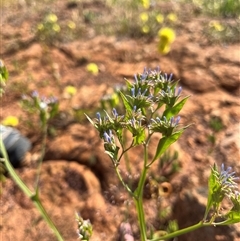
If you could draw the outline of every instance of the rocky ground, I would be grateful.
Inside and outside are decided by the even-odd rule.
[[[10,12],[8,7],[2,9],[2,24],[0,53],[10,73],[9,82],[4,96],[1,100],[1,120],[10,115],[16,116],[21,120],[18,129],[32,141],[33,145],[31,152],[34,155],[40,151],[41,137],[36,117],[26,113],[19,106],[22,94],[28,94],[37,89],[41,95],[55,95],[60,101],[60,114],[51,124],[53,132],[48,136],[46,153],[42,168],[40,184],[40,197],[47,210],[66,240],[77,240],[75,212],[80,212],[85,219],[90,219],[94,228],[93,241],[102,240],[118,240],[120,223],[128,219],[132,227],[135,240],[139,240],[134,204],[118,181],[111,166],[111,162],[103,152],[102,143],[97,133],[82,113],[86,112],[93,117],[102,96],[110,92],[115,85],[124,82],[124,78],[132,80],[135,73],[141,73],[145,67],[153,69],[159,66],[163,72],[173,73],[176,80],[180,79],[180,84],[183,88],[183,94],[191,96],[181,113],[182,123],[191,125],[172,148],[180,153],[178,159],[181,169],[163,181],[158,178],[159,169],[156,163],[149,175],[144,197],[148,225],[155,228],[164,227],[166,220],[159,221],[161,210],[172,210],[168,218],[177,219],[180,228],[197,223],[202,218],[207,199],[207,182],[212,164],[232,166],[239,177],[240,173],[240,128],[239,124],[240,114],[240,84],[239,79],[240,49],[239,42],[223,44],[219,43],[212,44],[201,33],[201,28],[208,19],[201,17],[193,17],[178,26],[176,39],[169,54],[164,56],[157,52],[157,38],[136,38],[100,35],[90,29],[86,30],[87,35],[68,41],[61,41],[49,47],[37,39],[32,29],[39,19],[37,12],[31,14],[32,6],[19,4],[12,7]],[[1,184],[1,211],[0,236],[3,241],[41,240],[46,241],[56,239],[31,202],[8,176]],[[227,227],[206,228],[178,238],[179,241],[214,241],[227,241],[240,240],[240,224]],[[32,162],[29,166],[17,169],[18,173],[30,187],[34,187],[36,172],[36,163]],[[132,176],[125,177],[134,183],[138,180],[142,157],[139,150],[129,156],[134,165]],[[68,17],[70,13],[69,6],[63,1],[50,2],[52,8],[56,7],[58,13]],[[63,90],[68,84],[77,87],[77,93],[71,101],[63,97]],[[93,75],[86,70],[87,63],[95,62],[99,67],[99,75]],[[84,8],[97,8],[107,11],[101,1],[92,2]],[[166,183],[170,186],[167,193],[159,197],[159,192]],[[82,4],[71,5],[71,11],[79,10]],[[72,114],[73,109],[78,110],[78,119],[74,118]],[[124,163],[121,170],[125,170]]]

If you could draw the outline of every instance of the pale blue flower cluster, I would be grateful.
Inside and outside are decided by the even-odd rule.
[[[235,181],[240,179],[240,178],[235,176],[235,172],[232,172],[232,168],[230,167],[229,166],[226,170],[224,164],[222,164],[221,169],[221,171],[215,174],[216,177],[218,181],[221,186],[221,190],[226,196],[230,198],[234,195],[239,195],[239,192],[236,191],[237,187],[238,189],[238,185]]]

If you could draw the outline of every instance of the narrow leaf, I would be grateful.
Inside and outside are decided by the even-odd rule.
[[[172,117],[177,115],[181,110],[189,97],[188,95],[187,97],[186,97],[179,102],[177,104],[170,108],[168,108],[164,111],[163,116],[166,116],[167,120],[168,119]]]
[[[185,130],[181,130],[179,131],[174,133],[170,136],[161,138],[158,144],[158,145],[155,156],[152,162],[159,158],[166,150],[169,146],[179,139],[179,138],[183,132]]]
[[[95,124],[92,120],[88,115],[84,113],[89,122],[94,126],[95,126]]]
[[[215,224],[219,225],[229,225],[233,224],[238,223],[240,222],[240,212],[238,211],[230,211],[227,215],[228,219],[218,224],[218,223]]]
[[[214,167],[212,169],[208,182],[208,199],[206,208],[203,220],[206,220],[207,218],[207,216],[209,212],[213,205],[213,195],[215,186],[215,182],[216,182],[213,169],[217,167],[216,166],[214,163]]]
[[[145,134],[144,130],[142,130],[138,132],[136,136],[134,136],[134,145],[138,145],[143,143],[145,140]]]
[[[132,108],[128,100],[124,94],[120,91],[121,92],[119,92],[123,102],[124,106],[125,107],[127,112],[130,113],[131,113],[132,109]]]

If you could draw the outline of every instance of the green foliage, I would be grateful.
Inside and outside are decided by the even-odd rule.
[[[181,90],[181,88],[177,88],[176,83],[172,81],[171,76],[169,77],[163,74],[158,70],[154,71],[147,71],[145,70],[143,74],[139,74],[135,76],[135,82],[131,83],[127,81],[127,88],[122,88],[124,92],[120,91],[114,95],[119,95],[122,101],[120,105],[115,106],[112,113],[113,117],[107,113],[103,117],[99,114],[94,125],[100,133],[100,137],[103,138],[105,133],[107,133],[105,140],[105,144],[110,143],[115,145],[115,141],[107,131],[111,130],[111,135],[117,134],[118,137],[119,130],[129,130],[133,138],[132,147],[138,145],[145,143],[147,143],[154,132],[158,132],[162,133],[162,137],[159,141],[155,156],[149,164],[150,165],[163,154],[168,147],[178,139],[187,126],[179,130],[176,130],[180,118],[174,118],[174,115],[179,113],[186,101],[188,96],[179,101]],[[165,106],[165,109],[161,116],[159,113],[159,108]],[[118,115],[117,109],[126,113],[122,115]],[[124,143],[122,134],[119,142]],[[122,148],[124,151],[125,147],[119,145],[118,149]],[[116,153],[112,153],[111,156],[116,156]],[[119,162],[118,158],[113,162]]]
[[[237,190],[238,186],[235,181],[239,179],[238,177],[235,177],[235,172],[231,172],[233,168],[229,167],[226,170],[223,163],[220,171],[215,164],[212,168],[211,174],[209,180],[209,189],[208,200],[204,217],[204,221],[206,221],[208,217],[210,209],[213,209],[213,214],[211,215],[210,222],[215,224],[224,225],[236,223],[240,222],[240,192]],[[220,210],[222,202],[224,198],[228,198],[232,202],[233,206],[224,216],[225,220],[219,223],[215,221],[217,217],[222,217]]]
[[[93,229],[92,231],[92,226],[90,220],[85,220],[78,214],[76,214],[76,220],[78,223],[78,230],[77,230],[79,237],[81,241],[89,241],[92,235]]]
[[[212,16],[213,15],[225,17],[238,17],[240,14],[240,5],[239,1],[233,0],[192,0],[192,2],[200,8],[203,12],[208,14]]]
[[[221,131],[224,127],[222,122],[220,118],[216,117],[214,117],[210,119],[209,126],[216,132],[217,132]]]
[[[157,147],[157,150],[155,156],[154,155],[153,161],[154,161],[160,157],[169,147],[172,144],[179,139],[184,130],[180,130],[182,131],[174,132],[176,133],[169,135],[171,136],[166,136],[161,138]]]
[[[168,13],[162,13],[160,5],[159,7],[157,2],[155,7],[151,6],[151,1],[145,0],[132,0],[124,2],[120,0],[115,0],[111,1],[108,1],[108,5],[112,8],[112,12],[115,17],[116,22],[112,31],[112,33],[116,35],[120,35],[129,36],[135,38],[143,37],[144,38],[151,38],[156,37],[159,31],[167,26],[172,29],[170,35],[175,34],[174,30],[172,28],[178,23],[178,19],[176,14],[172,12]],[[164,54],[168,53],[170,49],[170,45],[168,41],[168,44],[164,43],[159,46],[159,51]],[[109,29],[113,26],[106,25],[104,29]],[[169,35],[169,33],[166,34]]]
[[[240,27],[239,23],[239,19],[235,19],[231,21],[221,20],[217,20],[219,21],[213,20],[209,22],[209,23],[204,26],[203,31],[204,34],[208,39],[210,43],[227,43],[225,44],[235,43],[239,41]]]
[[[8,72],[5,66],[3,61],[0,58],[0,96],[1,98],[4,92],[4,88],[6,85],[8,78]]]

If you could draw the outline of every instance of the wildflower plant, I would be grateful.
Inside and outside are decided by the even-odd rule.
[[[177,82],[174,82],[171,75],[164,74],[158,69],[152,71],[145,69],[143,73],[135,75],[135,81],[132,83],[127,80],[127,93],[120,92],[121,99],[124,107],[124,113],[120,113],[114,108],[111,114],[106,112],[103,114],[97,113],[96,119],[92,120],[88,117],[89,120],[99,132],[101,138],[103,139],[105,151],[110,158],[120,181],[127,190],[135,202],[138,214],[138,218],[140,226],[141,240],[147,240],[147,233],[142,201],[143,201],[143,188],[145,183],[148,170],[152,165],[165,151],[165,150],[179,138],[187,126],[181,126],[179,113],[189,97],[181,98],[181,94],[182,88],[177,86]],[[142,146],[144,154],[143,161],[142,170],[139,181],[138,186],[135,190],[131,190],[127,183],[125,183],[119,169],[119,166],[124,153],[137,146]],[[148,154],[148,146],[152,137],[156,133],[161,133],[161,137],[156,148],[154,157],[150,160]],[[125,147],[126,139],[126,135],[122,135],[125,129],[132,134],[131,144]]]
[[[181,119],[179,115],[189,96],[182,97],[182,88],[178,86],[178,82],[173,80],[171,75],[163,74],[158,67],[155,71],[145,69],[143,73],[135,75],[134,82],[127,81],[127,87],[124,91],[118,90],[123,108],[114,107],[110,113],[105,110],[97,113],[95,119],[87,118],[98,131],[100,137],[103,141],[105,152],[110,158],[117,176],[122,184],[133,199],[137,212],[141,241],[151,240],[153,241],[170,239],[183,234],[205,226],[229,224],[239,222],[239,192],[234,191],[236,188],[234,172],[229,173],[230,169],[224,170],[224,166],[219,173],[215,165],[212,169],[212,173],[209,180],[209,196],[205,214],[203,219],[197,224],[184,229],[179,230],[175,229],[167,232],[161,233],[161,238],[158,231],[150,237],[146,225],[145,215],[143,207],[143,190],[148,172],[153,164],[169,147],[173,143],[178,140],[188,125],[184,126],[180,121]],[[121,162],[125,154],[130,150],[137,146],[141,146],[143,150],[143,154],[142,167],[139,180],[135,190],[124,180],[120,170]],[[214,222],[219,215],[220,205],[226,195],[232,201],[233,207],[227,215],[225,222],[218,223]],[[156,133],[160,134],[159,140],[152,158],[149,157],[148,149],[151,139]],[[124,135],[125,131],[130,132],[132,136],[130,142],[125,140],[130,135]],[[210,214],[211,209],[215,211]]]
[[[34,91],[30,97],[24,96],[23,99],[23,105],[30,111],[34,112],[38,112],[41,124],[41,128],[44,134],[44,137],[42,145],[42,153],[41,157],[39,161],[38,172],[36,179],[36,186],[33,192],[29,187],[28,187],[14,169],[10,161],[2,138],[0,138],[0,151],[3,157],[0,161],[0,169],[2,164],[2,162],[9,174],[18,186],[23,192],[34,204],[48,225],[54,233],[58,241],[64,241],[64,240],[59,231],[51,219],[44,207],[39,197],[39,181],[41,168],[41,164],[45,153],[46,140],[47,128],[48,121],[57,113],[58,107],[58,101],[52,97],[48,98],[44,97],[40,97],[37,91]],[[8,79],[8,72],[5,66],[0,65],[0,80],[6,83]]]
[[[231,167],[226,168],[223,163],[220,170],[217,169],[216,165],[213,166],[209,180],[209,190],[208,201],[206,211],[204,216],[204,220],[206,220],[209,213],[210,209],[213,209],[213,213],[211,216],[210,222],[214,223],[215,219],[222,216],[220,212],[221,204],[224,198],[228,198],[232,202],[233,206],[231,210],[226,214],[224,216],[224,221],[222,221],[222,224],[230,224],[240,222],[240,194],[238,190],[238,186],[235,180],[239,180],[240,178],[235,176],[235,172],[233,172]]]
[[[58,16],[52,13],[50,13],[46,15],[42,21],[43,22],[38,23],[37,27],[37,31],[36,34],[39,40],[46,43],[50,45],[54,43],[58,37],[61,30],[61,28],[58,22]]]
[[[89,219],[85,220],[80,216],[81,215],[76,213],[76,220],[78,223],[78,227],[77,232],[79,237],[81,241],[89,241],[92,235],[93,229],[92,230],[92,225]]]

